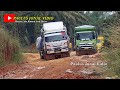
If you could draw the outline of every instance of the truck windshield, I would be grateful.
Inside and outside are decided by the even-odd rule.
[[[86,33],[77,33],[76,35],[76,39],[79,40],[90,40],[95,39],[95,33],[93,32],[88,32]]]
[[[56,41],[65,40],[67,39],[67,35],[55,35],[53,36],[49,36],[45,37],[45,42],[52,42]]]

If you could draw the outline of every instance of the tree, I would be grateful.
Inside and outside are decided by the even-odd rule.
[[[68,33],[71,39],[73,36],[73,31],[75,26],[80,25],[81,25],[88,22],[88,20],[84,14],[82,13],[84,12],[72,11],[4,11],[3,14],[8,13],[15,13],[17,17],[18,16],[50,16],[54,17],[54,20],[52,21],[63,21],[65,26],[67,27]],[[37,37],[39,34],[40,30],[42,26],[40,25],[43,23],[33,23],[35,24],[31,23],[11,23],[9,24],[3,23],[5,27],[6,28],[12,33],[10,34],[14,34],[19,37],[21,42],[23,46],[26,45],[32,45],[30,44],[35,43],[35,41]]]

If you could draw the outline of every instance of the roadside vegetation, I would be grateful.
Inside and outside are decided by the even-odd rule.
[[[0,66],[3,66],[7,64],[14,63],[20,63],[21,59],[22,61],[22,57],[21,54],[22,56],[20,49],[20,44],[18,39],[17,38],[10,35],[9,34],[7,31],[3,30],[0,29]]]
[[[106,71],[106,75],[108,75],[110,77],[116,78],[120,78],[120,27],[115,25],[110,26],[112,27],[105,29],[108,31],[106,32],[107,34],[104,33],[107,40],[105,41],[108,41],[109,39],[110,45],[106,44],[108,45],[104,47],[106,48],[104,48],[102,53],[104,53],[103,59],[106,60],[107,60],[108,65],[106,66],[108,66]]]

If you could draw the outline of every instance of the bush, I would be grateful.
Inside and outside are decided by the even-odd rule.
[[[104,50],[108,53],[104,55],[103,58],[105,60],[107,60],[107,69],[106,73],[110,73],[106,75],[108,75],[111,76],[109,75],[113,76],[117,75],[120,79],[120,49],[116,49],[112,50],[110,49],[106,49],[108,50]]]
[[[22,47],[21,51],[24,53],[38,53],[38,50],[36,48],[36,44],[35,43],[33,44],[28,47]]]
[[[1,41],[0,46],[1,46],[0,49],[0,65],[4,65],[8,63],[14,62],[18,63],[22,60],[21,57],[22,54],[20,52],[20,44],[18,39],[17,38],[10,35],[9,34],[8,32],[4,30],[0,30],[0,43]]]
[[[107,53],[102,57],[106,60],[108,60],[108,64],[107,71],[105,72],[109,72],[109,76],[111,72],[111,75],[117,75],[119,79],[120,77],[120,43],[119,45],[120,41],[120,37],[119,39],[120,33],[120,28],[119,27],[115,27],[115,26],[111,28],[109,28],[109,31],[110,33],[108,38],[111,44],[110,47],[106,47],[102,50]]]

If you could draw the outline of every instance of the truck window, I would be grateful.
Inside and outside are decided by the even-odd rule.
[[[90,40],[95,39],[95,33],[93,32],[88,32],[86,33],[77,33],[76,35],[76,39],[79,40]]]
[[[76,35],[76,39],[79,40],[80,40],[80,37],[78,33]]]
[[[45,37],[45,41],[48,42],[52,42],[56,41],[67,40],[67,36],[65,35],[56,35],[52,36],[49,36]]]
[[[95,38],[95,34],[97,33],[92,32],[93,38],[94,40]]]

